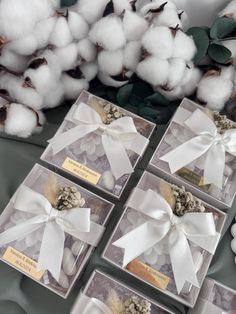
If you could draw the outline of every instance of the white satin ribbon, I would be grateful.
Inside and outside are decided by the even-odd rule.
[[[214,254],[220,235],[215,229],[215,225],[212,213],[187,213],[181,217],[174,215],[170,206],[161,195],[151,190],[144,191],[136,187],[127,205],[147,216],[147,221],[123,236],[112,244],[118,247],[124,249],[123,268],[130,262],[161,241],[165,241],[169,248],[169,253],[178,294],[181,291],[186,281],[187,281],[195,286],[200,287],[195,273],[193,260],[188,240],[212,254]]]
[[[189,164],[203,155],[206,154],[204,170],[204,184],[213,184],[222,189],[225,164],[225,154],[226,152],[236,157],[236,129],[227,130],[223,134],[219,134],[214,123],[204,112],[197,108],[183,123],[183,125],[193,132],[196,136],[193,137],[186,142],[159,158],[168,163],[170,168],[171,173],[175,173],[175,172]]]
[[[116,179],[120,178],[123,174],[129,174],[133,172],[133,168],[126,150],[127,148],[141,156],[148,143],[148,139],[141,135],[137,130],[131,117],[123,117],[118,119],[107,125],[103,123],[99,114],[91,107],[84,103],[80,103],[76,108],[71,118],[66,119],[77,124],[77,125],[69,130],[57,135],[49,141],[51,145],[54,154],[56,154],[69,145],[89,134],[96,131],[100,131],[101,133],[103,147],[112,171]]]
[[[85,295],[86,294],[81,294],[73,309],[71,314],[112,314],[112,312],[108,306],[104,303],[96,298],[91,298]]]
[[[204,313],[211,314],[226,314],[229,313],[221,309],[217,306],[212,303],[213,302],[207,301],[202,301],[205,303],[204,306]]]
[[[93,246],[96,246],[104,230],[104,227],[89,220],[90,218],[91,208],[73,208],[69,210],[59,211],[53,208],[48,200],[42,195],[36,192],[24,185],[21,185],[16,195],[14,201],[14,208],[18,210],[32,214],[32,217],[22,222],[13,227],[6,230],[0,234],[0,245],[5,245],[13,241],[22,239],[31,233],[37,230],[43,226],[45,226],[37,265],[37,270],[48,270],[58,282],[59,279],[64,250],[65,233],[77,238],[84,242]]]

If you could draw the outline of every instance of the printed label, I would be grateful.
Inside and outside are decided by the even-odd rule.
[[[85,166],[76,161],[73,160],[68,157],[67,157],[64,162],[62,166],[65,169],[78,176],[95,185],[97,184],[101,176],[102,175],[97,172],[96,172]]]
[[[13,248],[9,246],[5,252],[3,256],[3,260],[7,261],[9,263],[38,281],[40,281],[45,271],[37,271],[37,262],[36,262],[30,258]]]

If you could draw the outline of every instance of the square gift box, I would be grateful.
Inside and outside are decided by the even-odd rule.
[[[203,314],[207,313],[208,314],[236,314],[236,291],[212,279],[208,278],[204,280],[204,282],[196,304],[194,308],[189,310],[188,314]]]
[[[16,191],[9,203],[0,217],[0,259],[64,298],[67,297],[75,281],[78,277],[89,258],[94,248],[98,243],[105,229],[105,225],[114,205],[83,188],[41,166],[36,164],[24,181]]]
[[[236,193],[235,185],[236,179],[236,124],[225,117],[216,112],[213,112],[185,98],[174,115],[151,160],[148,169],[152,172],[164,178],[169,178],[177,184],[182,184],[186,186],[188,190],[194,193],[195,195],[216,207],[225,210],[231,207]]]
[[[131,288],[125,284],[120,282],[108,275],[96,269],[91,276],[85,287],[76,300],[70,314],[102,314],[100,313],[109,314],[127,314],[134,313],[157,314],[161,314],[174,313],[159,303],[149,299]]]
[[[41,157],[42,160],[85,181],[117,198],[119,198],[128,181],[133,170],[144,153],[148,145],[150,137],[156,125],[107,101],[85,91],[83,91],[67,115],[64,121],[58,130]]]
[[[193,307],[196,301],[202,283],[205,277],[220,237],[225,220],[226,214],[206,203],[201,201],[185,190],[169,183],[145,171],[138,184],[127,201],[125,210],[114,231],[104,251],[103,256],[106,260],[119,267],[178,301],[188,306]]]

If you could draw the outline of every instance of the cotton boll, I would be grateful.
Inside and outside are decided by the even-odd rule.
[[[202,76],[202,75],[201,71],[197,68],[193,67],[187,68],[189,67],[186,67],[184,76],[182,81],[181,84],[182,89],[185,96],[189,96],[193,94],[197,88]]]
[[[162,85],[162,86],[166,85],[168,79],[169,71],[169,66],[168,61],[162,59],[158,59],[154,57],[149,57],[144,60],[138,64],[137,71],[137,75],[142,79],[155,86]]]
[[[51,44],[57,47],[64,47],[71,43],[73,39],[69,26],[65,17],[62,16],[58,18],[56,22],[53,30],[50,37],[49,42]]]
[[[80,68],[85,77],[87,81],[90,81],[95,78],[98,72],[98,66],[96,62],[88,62],[90,63],[85,63],[80,66]]]
[[[150,28],[144,35],[142,39],[142,44],[146,51],[158,58],[167,59],[171,57],[173,53],[174,41],[174,39],[170,29],[168,27],[162,26],[155,26],[157,27]]]
[[[16,103],[12,103],[8,109],[7,112],[7,118],[5,122],[5,132],[8,134],[26,138],[32,134],[37,125],[37,117],[34,111],[26,107],[21,104]]]
[[[49,38],[54,28],[57,18],[55,17],[50,17],[50,18],[39,21],[35,27],[33,33],[38,43],[38,48],[41,49],[48,45],[49,39]]]
[[[87,38],[83,38],[85,39],[80,40],[77,46],[78,51],[78,55],[79,55],[81,59],[85,60],[86,62],[90,62],[95,60],[97,55],[97,49],[95,45]]]
[[[7,49],[2,49],[0,57],[0,64],[4,66],[10,70],[13,71],[20,73],[24,71],[28,62],[28,57],[19,55]]]
[[[54,52],[58,59],[58,61],[60,64],[62,70],[65,71],[66,71],[74,67],[76,62],[78,53],[78,49],[76,43],[72,43],[65,47],[59,48],[54,49]]]
[[[38,47],[38,43],[35,37],[32,34],[25,37],[22,37],[13,41],[8,44],[7,43],[7,48],[21,55],[25,55],[28,56],[32,54],[36,51]]]
[[[62,79],[62,83],[64,87],[66,100],[67,99],[75,99],[78,97],[82,90],[88,90],[89,86],[89,85],[86,79],[75,79],[66,74],[63,74]]]
[[[64,87],[63,83],[59,82],[61,83],[56,84],[58,85],[53,89],[51,89],[47,95],[45,95],[43,102],[44,104],[44,108],[53,108],[61,104],[62,101],[64,96]]]
[[[128,83],[129,82],[128,80],[122,81],[118,81],[112,78],[108,75],[101,72],[98,72],[98,77],[101,82],[105,85],[107,86],[116,87],[118,88]]]
[[[131,10],[132,8],[129,0],[112,0],[113,2],[114,8],[114,12],[119,15],[126,10]]]
[[[201,81],[199,82],[197,94],[198,99],[206,103],[208,108],[219,111],[222,110],[225,104],[229,99],[232,93],[233,89],[233,84],[231,81],[223,79],[221,76],[211,76],[207,77],[203,77]]]
[[[185,60],[187,62],[192,60],[197,50],[194,42],[192,38],[184,33],[183,31],[179,30],[178,30],[175,36],[174,41],[173,49],[173,53],[172,57],[177,58],[181,58]]]
[[[171,101],[179,99],[182,99],[184,96],[183,90],[181,86],[177,86],[177,87],[173,89],[170,91],[165,90],[159,87],[156,90],[162,94],[165,98]]]
[[[126,10],[124,15],[123,22],[123,26],[126,39],[130,41],[134,41],[139,40],[146,31],[148,28],[148,22],[142,17],[135,13],[131,11]]]
[[[180,16],[180,18],[182,26],[183,31],[187,31],[190,27],[190,20],[186,12],[181,10],[182,11],[178,11],[178,13]]]
[[[186,65],[185,61],[182,59],[178,58],[174,58],[169,60],[169,76],[168,80],[167,85],[169,89],[172,89],[178,85],[182,80],[185,73]]]
[[[144,16],[146,16],[151,10],[155,10],[159,8],[163,5],[164,5],[164,9],[175,9],[176,11],[176,6],[173,2],[169,1],[162,0],[158,1],[154,1],[145,5],[140,9],[140,13]],[[154,15],[158,16],[158,12],[156,15],[154,12]]]
[[[32,6],[32,10],[34,11],[36,21],[39,21],[43,19],[47,18],[51,15],[53,14],[53,6],[51,2],[47,0],[30,0],[30,5]]]
[[[110,15],[104,18],[103,18],[93,25],[89,33],[89,37],[91,41],[95,44],[97,44],[107,50],[116,50],[121,48],[125,45],[126,41],[125,36],[123,31],[123,27],[121,19],[118,16],[114,15]]]
[[[133,71],[135,71],[138,64],[140,60],[142,52],[141,51],[141,45],[140,41],[130,41],[132,42],[128,42],[124,49],[124,67]]]
[[[230,2],[219,14],[219,16],[228,16],[234,19],[235,21],[236,19],[236,0],[234,0]]]
[[[222,65],[221,70],[220,76],[225,79],[228,80],[233,81],[235,73],[234,66],[229,66],[223,67]]]
[[[94,23],[102,17],[104,10],[109,0],[96,0],[96,5],[95,7],[94,0],[79,0],[77,6],[77,12],[81,14],[89,24],[93,24]]]
[[[53,72],[56,81],[60,79],[62,70],[60,64],[58,60],[58,58],[53,52],[49,50],[44,50],[40,57],[44,57],[47,61],[50,68]]]
[[[162,12],[155,17],[152,22],[153,22],[154,25],[161,26],[173,27],[174,29],[178,24],[180,28],[181,26],[182,28],[182,24],[177,12],[176,9],[165,8]]]
[[[0,0],[0,34],[10,40],[16,39],[21,37],[30,33],[34,27],[36,22],[35,17],[35,12],[30,4],[30,0],[18,1],[20,0]]]
[[[230,50],[232,54],[232,58],[234,59],[234,62],[236,62],[236,40],[226,40],[222,42],[223,45]]]
[[[111,76],[117,75],[122,72],[123,68],[123,50],[119,49],[121,50],[111,51],[102,50],[98,55],[98,60],[97,58],[99,70],[100,71],[107,74]]]
[[[88,24],[82,16],[75,12],[71,11],[69,11],[68,22],[69,27],[72,35],[75,40],[80,40],[86,37],[89,31],[89,27]]]

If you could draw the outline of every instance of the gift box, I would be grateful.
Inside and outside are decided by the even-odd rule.
[[[85,91],[83,91],[80,96],[67,115],[64,121],[58,130],[53,139],[49,141],[49,145],[41,157],[42,160],[69,173],[82,180],[118,198],[120,197],[122,192],[126,185],[133,170],[145,151],[149,142],[149,139],[156,125],[133,114]]]
[[[207,313],[208,314],[236,314],[236,291],[212,279],[208,278],[204,280],[204,282],[196,304],[194,308],[189,310],[188,314],[203,314]]]
[[[198,199],[181,187],[174,185],[145,171],[137,186],[128,199],[124,212],[115,229],[104,251],[103,256],[106,260],[130,273],[178,301],[190,307],[194,306],[202,284],[217,246],[226,217],[225,213]]]
[[[124,314],[136,314],[140,313],[149,314],[161,314],[174,313],[159,303],[156,302],[147,298],[143,295],[132,289],[123,283],[100,271],[95,270],[91,276],[85,287],[76,300],[70,314],[102,314],[100,313],[109,314],[115,313]]]
[[[223,210],[230,208],[235,197],[236,167],[236,160],[235,156],[236,150],[236,124],[217,112],[213,112],[185,98],[177,110],[172,119],[149,164],[149,170],[158,175],[165,178],[169,178],[177,184],[183,184],[190,191],[200,198],[213,205]]]
[[[89,258],[94,248],[98,243],[105,229],[106,222],[113,208],[113,204],[103,199],[83,188],[41,166],[36,164],[24,181],[17,190],[4,211],[0,217],[0,259],[23,273],[52,291],[65,298],[67,297],[75,281],[78,277]]]

